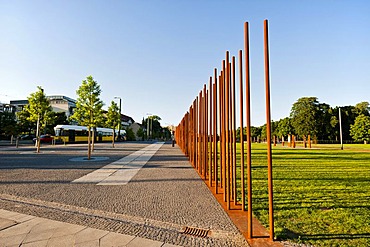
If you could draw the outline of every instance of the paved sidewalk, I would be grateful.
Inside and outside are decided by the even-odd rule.
[[[72,246],[81,247],[92,247],[96,246],[105,247],[119,246],[132,247],[148,246],[153,247],[169,247],[176,246],[161,242],[143,238],[96,229],[84,226],[46,219],[24,214],[17,213],[0,209],[0,246],[20,246],[29,247],[33,246],[38,247],[49,246],[68,247]]]
[[[70,147],[57,147],[40,155],[20,151],[16,156],[5,157],[0,178],[0,217],[0,246],[37,246],[204,246],[248,246],[248,244],[178,147],[173,147],[169,144],[157,145],[124,143],[113,149],[98,145],[94,154],[114,155],[107,161],[83,162],[72,161],[71,156],[79,153]],[[73,182],[102,168],[111,169],[110,165],[117,165],[121,162],[120,167],[109,174],[120,173],[126,168],[135,170],[135,174],[127,182],[127,176],[121,177],[125,184],[115,179],[115,185],[100,185],[96,182],[86,181]],[[202,233],[206,232],[206,237],[188,234],[185,229],[199,229]],[[32,161],[37,158],[37,164],[10,163],[15,158]],[[134,160],[146,159],[147,164],[124,163],[136,155]],[[155,153],[152,149],[147,155],[153,155],[149,160],[143,151],[154,147],[160,148]]]

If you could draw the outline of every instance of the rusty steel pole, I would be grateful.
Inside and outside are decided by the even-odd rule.
[[[227,51],[226,54],[226,71],[225,75],[226,83],[226,89],[225,96],[226,94],[225,101],[225,117],[226,123],[225,127],[226,133],[226,185],[225,187],[226,191],[227,205],[227,209],[230,210],[230,158],[230,137],[229,133],[230,127],[229,121],[230,123],[230,98],[230,76],[229,55],[229,51]]]
[[[198,170],[199,162],[199,98],[197,95],[196,102],[195,123],[195,136],[196,150],[195,148],[196,153],[195,166],[196,170]]]
[[[219,121],[220,117],[219,110],[220,108],[218,104],[220,100],[219,99],[219,93],[217,89],[218,85],[218,83],[216,83],[221,80],[219,76],[219,80],[217,81],[217,73],[217,69],[215,69],[215,74],[214,95],[214,108],[215,116],[214,114],[215,122],[215,127],[214,125],[215,133],[215,144],[216,142],[215,151],[215,193],[218,194],[218,192],[220,173],[219,165],[221,161],[220,157],[217,155],[220,153],[219,142],[219,135],[220,137],[219,131],[220,125]]]
[[[231,63],[230,61],[228,66],[229,78],[229,119],[228,117],[229,123],[229,164],[230,190],[230,202],[233,201],[234,190],[234,186],[233,179],[234,181],[233,174],[233,137],[232,132],[233,130],[232,125],[233,127],[232,119],[233,121],[232,108],[232,74]]]
[[[195,165],[197,158],[197,135],[196,137],[197,130],[195,126],[196,120],[195,116],[196,114],[196,109],[197,105],[196,98],[193,102],[193,120],[192,118],[193,126],[193,167],[195,167]]]
[[[232,111],[233,119],[232,117],[233,125],[233,132],[232,130],[233,136],[233,180],[234,186],[233,184],[234,190],[234,205],[238,204],[237,203],[237,184],[236,179],[237,165],[236,159],[237,155],[236,138],[236,76],[235,69],[236,63],[235,56],[233,56],[232,59],[232,80],[233,94]]]
[[[227,69],[229,81],[228,86],[229,90],[228,97],[228,119],[227,117],[228,123],[228,150],[229,152],[228,157],[229,175],[228,180],[229,178],[229,186],[230,194],[229,192],[230,204],[233,199],[233,176],[232,178],[233,173],[233,169],[232,156],[233,156],[232,149],[232,88],[231,83],[232,85],[231,70],[231,64],[229,61]]]
[[[205,130],[206,122],[206,117],[205,119],[206,113],[206,105],[205,107],[206,99],[206,90],[204,85],[202,96],[202,144],[202,163],[201,174],[202,174],[204,179],[206,178],[206,174],[204,172],[206,168],[205,167],[207,162],[206,149],[205,147],[206,143],[205,134],[206,136],[206,128]]]
[[[223,122],[223,84],[224,86],[223,79],[223,72],[221,69],[219,80],[219,123],[220,127],[219,131],[220,137],[219,143],[220,141],[220,166],[219,164],[220,172],[219,171],[220,179],[220,188],[222,188],[222,194],[223,192],[224,184],[223,175],[224,169],[223,171],[224,159],[223,130],[224,123]]]
[[[192,150],[193,145],[192,140],[193,142],[193,133],[192,135],[193,129],[192,123],[193,111],[193,106],[191,105],[189,109],[189,152],[190,152],[189,156],[189,160],[191,164],[193,163],[192,158],[193,160],[193,148]]]
[[[239,50],[239,82],[240,94],[239,98],[240,102],[240,176],[241,192],[242,210],[245,211],[245,179],[244,160],[244,125],[243,121],[244,119],[243,98],[243,71],[242,54],[242,50]]]
[[[221,74],[222,75],[221,84],[222,85],[221,90],[222,91],[221,98],[222,103],[221,101],[222,115],[221,120],[222,126],[221,124],[221,129],[222,135],[221,133],[222,153],[222,163],[221,167],[222,171],[221,173],[222,181],[222,186],[224,197],[224,201],[226,202],[227,201],[226,186],[226,135],[225,130],[226,132],[225,123],[225,107],[225,85],[226,69],[225,64],[225,60],[223,60],[223,70]]]
[[[214,162],[214,171],[215,191],[216,195],[218,192],[218,152],[217,127],[218,126],[217,123],[217,70],[215,67],[214,74],[213,94],[213,120],[214,124],[213,126],[214,130],[213,131],[214,135],[213,137],[214,147],[213,145],[214,150],[213,155],[214,153],[214,158],[213,156]]]
[[[201,123],[202,119],[201,115],[202,113],[202,106],[201,108],[202,102],[202,97],[201,93],[199,93],[198,100],[198,114],[197,118],[198,118],[197,124],[198,132],[198,145],[197,143],[198,149],[198,156],[197,169],[198,173],[201,168],[202,160],[202,154],[201,149],[202,137],[201,133],[202,133]]]
[[[268,197],[269,205],[269,219],[270,235],[270,239],[273,240],[274,238],[274,224],[273,201],[273,194],[272,159],[271,135],[271,121],[270,98],[270,79],[269,58],[268,35],[268,21],[264,19],[264,40],[265,62],[265,76],[266,98],[266,119],[267,123],[266,127],[267,133],[267,148],[268,170],[268,189],[269,199]]]
[[[245,62],[245,71],[246,75],[245,82],[246,91],[245,95],[246,99],[246,117],[247,151],[247,174],[248,208],[247,212],[248,228],[247,234],[249,239],[253,237],[252,229],[253,216],[252,209],[252,180],[251,157],[251,130],[250,132],[251,123],[250,114],[251,116],[250,107],[250,76],[249,53],[249,26],[248,22],[245,22],[244,28]]]
[[[204,124],[203,122],[204,126],[204,165],[203,169],[204,177],[205,181],[207,179],[208,161],[208,91],[206,88],[206,83],[204,86]]]
[[[209,100],[207,101],[209,105],[208,107],[209,113],[209,128],[208,132],[209,134],[207,138],[208,139],[209,137],[209,148],[208,146],[209,152],[208,170],[209,178],[209,186],[212,187],[213,183],[212,184],[213,174],[213,164],[212,160],[213,156],[213,144],[214,146],[212,135],[214,134],[213,131],[213,100],[212,95],[213,90],[212,81],[212,77],[210,77],[208,94]]]

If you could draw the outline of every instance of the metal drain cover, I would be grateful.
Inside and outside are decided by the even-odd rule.
[[[201,229],[197,228],[189,227],[185,227],[184,231],[182,232],[185,234],[186,234],[199,237],[203,237],[203,238],[207,237],[210,232],[210,230]]]

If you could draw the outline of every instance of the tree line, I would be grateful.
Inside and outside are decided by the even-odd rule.
[[[313,138],[320,141],[328,141],[335,142],[340,140],[340,123],[342,127],[342,134],[343,140],[358,142],[370,142],[370,108],[368,102],[361,102],[353,106],[332,107],[325,103],[320,103],[317,97],[301,97],[293,105],[291,109],[290,116],[271,123],[272,135],[278,138],[285,138],[289,135],[294,135],[304,140],[309,135]],[[266,139],[266,124],[259,127],[251,127],[251,138],[255,141]],[[237,136],[241,132],[238,129]],[[242,132],[246,135],[246,129]]]

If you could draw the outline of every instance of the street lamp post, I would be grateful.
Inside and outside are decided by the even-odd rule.
[[[121,115],[121,101],[122,101],[121,97],[116,97],[118,96],[114,97],[114,99],[119,99],[119,117],[120,115],[119,120],[119,124],[118,128],[119,126],[118,135],[119,140],[121,136],[120,137],[121,123],[122,122]]]
[[[146,115],[148,116],[147,119],[147,137],[149,141],[149,136],[152,136],[152,125],[151,127],[150,122],[152,115],[151,113],[147,113]]]
[[[341,113],[341,109],[339,106],[339,122],[340,132],[340,136],[341,150],[343,150],[343,141],[342,130],[342,126]]]

